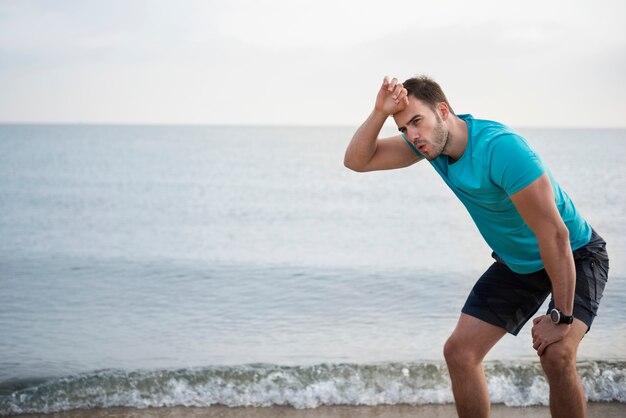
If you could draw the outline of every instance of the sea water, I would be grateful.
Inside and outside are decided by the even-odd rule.
[[[443,403],[453,400],[441,348],[458,319],[459,311],[474,282],[491,262],[490,252],[464,208],[426,162],[401,170],[361,174],[343,168],[343,153],[354,129],[339,127],[244,127],[33,125],[0,125],[0,415],[110,406],[211,405],[290,405],[298,407],[339,404]],[[579,368],[589,399],[626,402],[626,304],[625,174],[626,130],[520,129],[592,225],[607,241],[611,264],[609,281],[594,326],[581,345]],[[527,326],[518,337],[506,336],[488,357],[486,369],[493,401],[516,405],[546,404],[547,391]]]

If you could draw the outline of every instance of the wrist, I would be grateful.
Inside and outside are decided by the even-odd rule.
[[[372,112],[372,116],[378,119],[381,119],[386,120],[386,119],[393,114],[389,113],[382,109],[374,108],[374,109]]]
[[[567,315],[563,312],[561,311],[557,308],[553,308],[550,312],[549,315],[551,322],[556,325],[564,324],[569,325],[573,323],[573,315]]]

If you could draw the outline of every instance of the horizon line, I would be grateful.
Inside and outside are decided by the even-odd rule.
[[[245,128],[358,128],[359,124],[313,124],[291,123],[282,123],[280,124],[268,123],[237,124],[233,123],[215,123],[205,122],[201,123],[191,122],[95,122],[41,121],[4,121],[0,120],[0,126],[5,125],[24,125],[47,126],[99,126],[142,127],[222,127]],[[591,129],[614,130],[626,129],[626,125],[617,126],[610,126],[590,125],[586,126],[580,125],[510,125],[518,129]]]

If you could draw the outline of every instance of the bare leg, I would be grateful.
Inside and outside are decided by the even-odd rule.
[[[542,366],[550,384],[550,408],[553,418],[584,418],[586,414],[586,399],[581,382],[576,370],[576,356],[578,347],[588,327],[581,321],[575,319],[570,331],[562,340],[552,344],[547,347],[540,358]]]
[[[465,314],[461,314],[458,324],[446,343],[444,349],[444,354],[452,382],[452,387],[458,414],[460,418],[488,418],[490,410],[490,400],[482,363],[484,357],[495,344],[506,334],[506,330]]]

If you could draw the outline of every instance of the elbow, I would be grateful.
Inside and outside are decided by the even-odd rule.
[[[345,161],[344,162],[344,166],[349,169],[353,171],[361,173],[366,171],[365,169],[359,166],[351,164]]]
[[[538,240],[546,242],[551,242],[556,243],[560,245],[565,245],[569,246],[569,231],[566,226],[563,222],[559,222],[549,226],[543,226],[537,235]]]
[[[349,169],[356,172],[364,172],[366,171],[364,166],[359,164],[352,159],[350,157],[347,152],[344,158],[344,166]]]
[[[563,222],[559,222],[554,228],[552,232],[553,239],[557,242],[560,243],[569,243],[569,231],[566,226]]]
[[[563,223],[562,223],[560,228],[559,229],[558,235],[564,240],[569,242],[569,231],[565,224]]]

